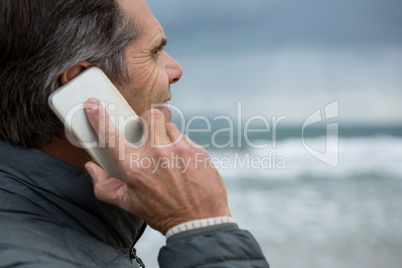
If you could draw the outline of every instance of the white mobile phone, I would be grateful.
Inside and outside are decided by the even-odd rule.
[[[79,145],[86,150],[90,157],[113,177],[122,179],[117,165],[110,154],[104,146],[104,142],[100,142],[95,132],[87,119],[84,108],[84,103],[91,98],[97,98],[104,106],[114,124],[125,137],[129,141],[134,144],[140,142],[142,135],[142,125],[138,117],[122,95],[103,72],[99,67],[91,67],[58,89],[49,96],[48,101],[51,108],[64,125],[70,142],[75,138],[73,142],[78,141]]]

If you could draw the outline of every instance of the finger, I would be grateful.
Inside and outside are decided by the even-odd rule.
[[[164,104],[160,109],[164,115],[165,117],[165,123],[167,123],[171,122],[172,114],[171,110],[167,107],[167,104]]]
[[[119,205],[121,200],[123,200],[125,185],[124,181],[110,177],[107,172],[106,172],[100,167],[91,161],[84,164],[87,171],[91,176],[93,180],[93,184],[94,190],[95,195],[98,200],[116,205]]]
[[[87,117],[94,130],[99,138],[99,142],[103,142],[115,161],[118,162],[119,158],[119,148],[122,147],[117,144],[129,144],[124,137],[114,125],[105,109],[101,103],[95,98],[90,98],[85,104],[85,109]]]
[[[165,124],[167,134],[171,142],[171,143],[175,144],[181,141],[182,138],[183,140],[184,135],[180,131],[174,123],[169,122]]]
[[[147,129],[146,133],[148,133],[148,138],[151,138],[151,144],[154,145],[161,145],[170,143],[170,140],[168,136],[167,136],[165,124],[165,117],[163,113],[159,110],[157,109],[153,109],[146,111],[142,116],[142,117],[146,124]]]
[[[169,108],[169,104],[165,103],[159,103],[161,104],[156,104],[152,105],[152,106],[153,109],[157,109],[161,111],[164,115],[165,119],[165,123],[171,122],[172,114],[171,110]]]
[[[196,149],[202,149],[205,148],[201,145],[200,145],[194,141],[189,138],[188,136],[183,136],[185,137],[184,140],[186,140],[188,144],[192,147]]]
[[[110,178],[110,175],[100,167],[92,161],[90,161],[85,164],[85,167],[88,173],[89,173],[93,180],[93,184],[100,184]]]
[[[185,147],[190,148],[190,146],[197,149],[203,149],[203,147],[190,139],[189,137],[181,133],[180,131],[174,123],[168,122],[170,123],[166,123],[166,128],[167,134],[171,141],[171,145],[175,145],[179,143],[180,141],[183,146],[185,143]]]

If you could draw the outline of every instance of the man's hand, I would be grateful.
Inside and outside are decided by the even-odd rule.
[[[166,123],[163,113],[159,110],[155,109],[145,112],[142,117],[146,142],[137,148],[130,144],[126,140],[113,125],[103,106],[95,99],[91,99],[85,104],[87,117],[100,139],[105,141],[105,145],[117,163],[124,181],[112,178],[100,167],[93,162],[88,162],[85,167],[93,179],[95,195],[99,200],[113,204],[143,219],[148,225],[164,234],[171,228],[179,224],[192,220],[230,215],[225,187],[221,177],[217,171],[212,165],[208,154],[205,149],[197,146],[181,133],[173,123]],[[124,148],[124,160],[119,159],[122,155],[118,148]],[[126,146],[117,146],[117,144],[125,144]],[[136,163],[132,162],[134,156]]]

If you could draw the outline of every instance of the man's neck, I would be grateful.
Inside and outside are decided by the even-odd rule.
[[[72,144],[65,138],[64,139],[58,138],[54,138],[51,144],[43,146],[38,149],[54,157],[69,163],[80,169],[85,170],[84,164],[91,160],[85,151],[81,148],[77,147]]]

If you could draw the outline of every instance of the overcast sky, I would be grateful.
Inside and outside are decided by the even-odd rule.
[[[289,123],[300,123],[315,111],[334,101],[339,100],[341,120],[363,123],[402,123],[402,63],[402,1],[398,0],[330,0],[256,0],[244,1],[222,0],[148,0],[149,6],[164,28],[169,42],[166,50],[181,63],[184,70],[182,81],[172,87],[173,97],[172,104],[177,105],[188,115],[237,115],[237,102],[241,100],[244,116],[261,115],[266,117],[286,115]]]

